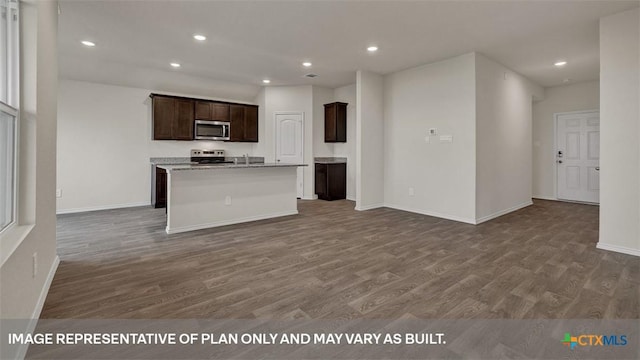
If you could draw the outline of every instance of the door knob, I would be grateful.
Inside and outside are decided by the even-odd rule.
[[[596,171],[600,171],[600,167],[596,167],[595,169]]]
[[[564,162],[561,160],[557,160],[558,165],[559,164],[562,164]]]
[[[280,162],[280,159],[277,159],[277,162]]]

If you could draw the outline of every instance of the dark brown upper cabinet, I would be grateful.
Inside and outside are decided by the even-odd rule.
[[[153,110],[153,140],[193,140],[194,124],[194,107],[195,101],[191,99],[182,98],[152,94]]]
[[[234,104],[229,105],[230,121],[230,141],[235,142],[258,142],[258,106],[252,105],[247,105]]]
[[[153,140],[194,140],[194,120],[230,121],[230,142],[258,142],[258,105],[252,105],[231,103],[158,94],[151,94],[153,106]]]
[[[346,121],[347,113],[347,103],[337,102],[324,104],[325,116],[325,142],[347,142],[347,125]]]
[[[235,142],[239,142],[244,140],[244,105],[230,105],[230,141]]]
[[[195,106],[195,119],[201,120],[224,121],[229,121],[230,117],[230,105],[225,103],[221,103],[210,101],[196,101]]]
[[[244,142],[258,142],[258,106],[250,105],[245,105],[245,112],[244,135]]]
[[[211,104],[207,101],[196,101],[195,104],[195,119],[202,120],[212,120]]]

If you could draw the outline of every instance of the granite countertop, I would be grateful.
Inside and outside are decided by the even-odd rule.
[[[192,164],[196,164],[191,162],[189,157],[153,157],[155,158],[150,158],[150,163],[153,165],[175,165]]]
[[[313,159],[316,164],[334,164],[347,163],[347,158],[343,157],[317,157]]]
[[[175,165],[169,164],[158,164],[157,166],[162,169],[169,171],[196,170],[212,170],[231,169],[254,168],[266,168],[285,167],[289,167],[308,166],[305,164],[292,164],[270,163],[256,163],[244,164],[241,163],[237,164],[215,164],[213,165],[209,164],[205,165],[189,164],[179,164]]]
[[[152,157],[149,162],[153,165],[198,165],[198,162],[192,162],[190,157]],[[264,163],[264,157],[249,156],[249,160],[250,164],[259,163]],[[225,161],[231,162],[235,161],[244,163],[245,159],[244,157],[225,157]]]

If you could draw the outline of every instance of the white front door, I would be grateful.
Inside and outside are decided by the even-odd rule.
[[[303,117],[303,113],[276,113],[275,117],[276,129],[276,162],[281,163],[304,164],[303,149],[304,130]],[[297,167],[297,198],[303,198],[303,167]]]
[[[556,137],[557,195],[559,199],[584,202],[599,203],[599,149],[599,112],[576,112],[576,113],[556,114]]]

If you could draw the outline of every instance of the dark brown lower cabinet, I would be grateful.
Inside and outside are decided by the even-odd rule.
[[[154,208],[163,208],[167,206],[167,175],[166,170],[162,169],[156,167],[155,181],[152,185],[156,188],[153,190],[155,194],[155,199]]]
[[[328,200],[337,200],[346,198],[346,163],[315,163],[315,191],[319,199]]]

